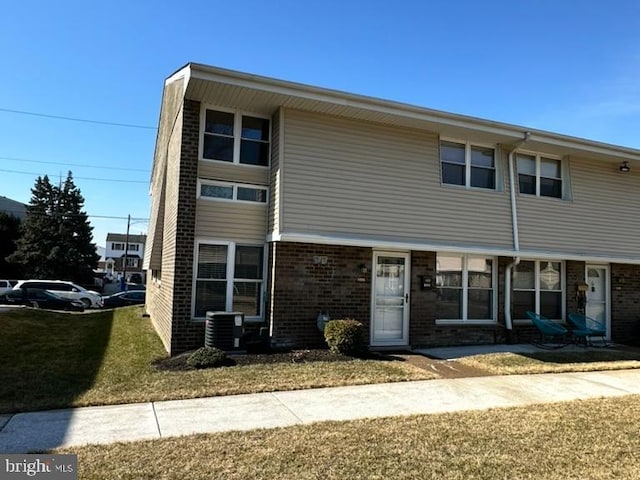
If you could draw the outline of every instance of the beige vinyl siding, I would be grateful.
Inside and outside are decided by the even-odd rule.
[[[488,191],[441,185],[438,135],[429,132],[407,129],[287,109],[285,113],[285,134],[283,162],[281,166],[282,196],[282,233],[297,233],[448,245],[512,248],[512,233],[508,192]]]
[[[270,187],[268,213],[268,231],[271,235],[279,233],[280,227],[280,218],[279,213],[280,205],[279,201],[280,173],[279,157],[281,153],[280,142],[280,116],[285,114],[283,110],[280,110],[272,116],[271,131],[271,154],[270,177]]]
[[[517,196],[519,219],[521,249],[526,250],[561,252],[615,257],[640,255],[640,222],[638,222],[638,207],[640,203],[639,174],[633,171],[627,174],[621,174],[618,170],[618,163],[606,163],[576,158],[571,158],[570,163],[572,201],[522,195]]]
[[[261,167],[242,165],[238,165],[224,162],[207,160],[200,160],[198,166],[198,177],[204,179],[225,181],[261,185],[268,185],[269,179],[269,169],[265,167]]]
[[[262,244],[266,238],[266,205],[262,204],[253,205],[240,202],[224,201],[218,201],[206,199],[198,199],[196,209],[196,225],[195,234],[197,238],[211,238]]]
[[[155,148],[153,169],[151,181],[151,212],[149,224],[147,246],[145,250],[143,265],[145,269],[157,269],[161,264],[164,222],[164,207],[166,191],[166,182],[168,155],[179,155],[179,148],[176,144],[180,140],[182,130],[177,118],[178,113],[182,107],[183,78],[164,87],[158,134]]]

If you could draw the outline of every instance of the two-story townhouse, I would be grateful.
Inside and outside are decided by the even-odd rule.
[[[271,343],[304,346],[323,342],[315,321],[322,310],[334,318],[354,317],[369,326],[371,347],[459,344],[526,340],[534,331],[524,312],[531,310],[559,321],[580,308],[606,323],[609,339],[623,341],[633,334],[640,311],[640,226],[635,218],[640,201],[640,151],[559,134],[191,63],[174,73],[165,82],[151,182],[151,219],[144,267],[150,271],[147,289],[147,311],[170,354],[202,345],[206,311],[244,311],[247,324],[267,325]]]
[[[143,261],[147,236],[139,234],[137,235],[132,234],[108,233],[106,238],[105,257],[105,271],[111,274],[115,277],[119,274],[139,273],[143,271]],[[125,248],[127,251],[125,256]]]

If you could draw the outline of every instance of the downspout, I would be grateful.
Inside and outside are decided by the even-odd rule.
[[[511,283],[512,269],[520,263],[519,250],[520,252],[518,222],[515,187],[515,175],[514,158],[516,150],[523,144],[529,140],[530,136],[530,132],[525,132],[523,139],[515,144],[508,155],[508,162],[511,208],[514,249],[515,254],[512,262],[507,265],[505,269],[505,303],[504,307],[505,317],[505,325],[507,332],[508,341],[510,341],[513,326],[511,314]]]

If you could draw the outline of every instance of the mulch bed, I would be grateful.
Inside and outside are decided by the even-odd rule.
[[[309,349],[305,350],[276,351],[269,353],[253,353],[243,354],[229,353],[227,366],[240,366],[262,364],[287,363],[300,363],[324,361],[324,362],[351,361],[356,358],[335,353],[325,349]],[[190,351],[175,356],[156,360],[154,363],[155,369],[166,371],[192,370],[193,368],[186,364],[187,359],[194,352]]]
[[[287,363],[330,362],[343,362],[358,359],[407,362],[414,366],[437,374],[443,378],[458,378],[489,375],[487,372],[460,364],[456,362],[434,359],[421,355],[408,352],[371,352],[364,357],[353,357],[335,353],[327,349],[307,349],[303,350],[276,351],[265,353],[229,354],[227,366],[236,366],[263,364]],[[188,358],[193,352],[189,351],[172,357],[159,359],[154,362],[154,368],[163,371],[178,371],[193,370],[186,362]]]

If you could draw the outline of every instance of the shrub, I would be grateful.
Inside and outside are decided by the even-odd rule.
[[[332,320],[327,323],[325,329],[324,334],[327,344],[332,352],[353,356],[361,355],[367,352],[367,338],[365,326],[361,322],[351,319],[343,319],[339,320]]]
[[[201,347],[189,356],[186,362],[188,366],[199,369],[222,366],[226,364],[226,353],[219,349],[211,347]]]

